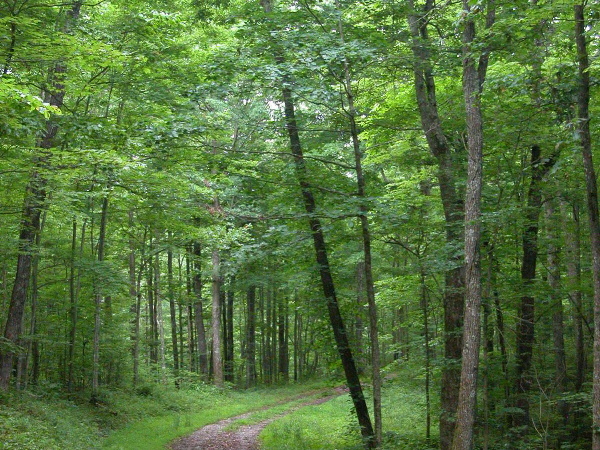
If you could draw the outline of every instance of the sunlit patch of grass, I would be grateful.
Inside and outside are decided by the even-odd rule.
[[[347,394],[323,404],[303,408],[275,421],[266,427],[260,435],[264,450],[353,450],[363,448],[355,415],[352,412],[352,402]],[[432,435],[429,443],[425,438],[426,408],[424,390],[419,382],[408,381],[398,378],[387,383],[383,390],[383,421],[384,437],[381,450],[423,450],[437,447],[437,422],[433,420],[431,429]],[[432,414],[432,418],[437,418],[437,409]]]

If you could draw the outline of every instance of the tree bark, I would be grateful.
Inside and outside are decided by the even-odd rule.
[[[200,260],[201,262],[201,249],[200,244],[195,243],[193,247],[194,255],[194,264],[193,289],[195,297],[194,308],[196,335],[196,341],[198,357],[198,369],[200,374],[205,378],[208,376],[208,354],[206,338],[206,333],[203,316],[202,289],[202,278]]]
[[[463,203],[456,189],[454,163],[450,146],[443,130],[437,106],[435,82],[431,65],[431,56],[427,47],[429,38],[428,34],[427,19],[433,8],[433,0],[426,1],[423,11],[418,15],[413,0],[409,0],[410,11],[408,18],[409,26],[412,37],[412,49],[414,60],[414,81],[416,97],[423,131],[432,155],[437,159],[438,165],[437,175],[446,224],[446,242],[449,248],[454,248],[464,241],[464,216]],[[440,441],[441,450],[450,449],[454,432],[456,410],[458,402],[458,388],[460,384],[460,371],[457,363],[461,356],[464,294],[464,266],[459,255],[450,256],[449,264],[452,268],[448,269],[445,274],[444,301],[444,357],[446,361],[442,368],[441,390]]]
[[[255,385],[256,381],[256,338],[255,332],[256,320],[256,288],[254,285],[250,285],[247,290],[246,300],[247,304],[246,342],[246,353],[245,357],[246,361],[246,388],[249,388]]]
[[[580,289],[581,283],[581,265],[580,260],[581,246],[579,208],[577,201],[572,204],[572,229],[569,225],[569,206],[565,200],[561,198],[561,215],[563,219],[563,233],[570,238],[565,239],[566,259],[566,266],[568,282],[568,295],[573,311],[572,315],[573,319],[575,347],[575,369],[574,386],[576,392],[581,392],[585,377],[586,363],[586,359],[583,328],[583,319],[584,315],[582,297],[582,293]]]
[[[95,306],[94,321],[93,348],[92,386],[91,403],[96,404],[98,400],[99,390],[99,376],[100,366],[99,362],[100,356],[100,339],[102,322],[101,318],[102,308],[103,289],[100,285],[100,280],[96,279],[94,282],[94,302]],[[108,209],[108,196],[104,196],[102,203],[101,214],[101,218],[97,248],[97,261],[99,265],[99,270],[102,270],[102,266],[105,256],[106,232]]]
[[[173,271],[173,252],[169,242],[169,247],[167,253],[167,258],[168,296],[170,312],[171,335],[173,358],[173,366],[175,382],[176,386],[179,386],[179,372],[180,368],[177,325],[177,311],[175,299]]]
[[[218,387],[222,387],[224,382],[223,373],[221,347],[221,301],[220,288],[221,284],[220,267],[220,260],[219,249],[213,249],[211,258],[212,262],[212,282],[211,286],[212,298],[212,352],[213,378],[214,384]]]
[[[583,4],[574,4],[575,37],[577,52],[578,71],[577,112],[577,133],[582,153],[584,170],[585,175],[592,258],[592,271],[594,294],[594,343],[593,347],[594,361],[592,395],[593,399],[592,410],[592,450],[600,450],[600,217],[598,205],[598,192],[595,169],[593,164],[589,109],[590,93],[589,61],[587,47],[584,8]]]
[[[457,409],[456,424],[452,446],[452,450],[471,450],[473,446],[476,405],[481,327],[481,278],[480,255],[481,223],[481,203],[483,155],[483,125],[480,100],[480,81],[473,53],[472,44],[475,38],[475,24],[473,18],[465,18],[463,35],[463,90],[466,113],[468,157],[468,175],[465,206],[465,303],[461,377]],[[470,9],[468,0],[463,0],[463,10],[469,17]]]
[[[521,268],[521,279],[526,293],[521,298],[518,314],[516,345],[516,368],[515,389],[516,393],[515,404],[522,412],[513,415],[512,419],[513,425],[518,427],[529,426],[529,405],[528,394],[531,388],[531,376],[530,371],[532,363],[532,356],[534,339],[535,299],[528,291],[532,288],[536,275],[538,248],[538,239],[539,217],[542,205],[542,199],[541,184],[544,177],[555,161],[554,156],[542,162],[541,151],[539,145],[533,145],[531,149],[531,178],[527,196],[527,204],[525,216],[525,227],[522,238],[523,258]]]

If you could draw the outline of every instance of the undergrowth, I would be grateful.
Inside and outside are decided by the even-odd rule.
[[[275,388],[260,388],[240,392],[229,388],[220,389],[206,384],[191,385],[179,390],[173,387],[150,384],[141,386],[134,390],[102,390],[96,405],[89,404],[89,392],[69,394],[46,386],[24,392],[9,391],[0,394],[0,450],[162,450],[171,440],[189,433],[202,426],[224,418],[292,399],[301,393],[324,385],[320,383],[309,385],[293,385]]]
[[[364,448],[351,401],[348,395],[343,395],[323,404],[306,407],[292,413],[272,423],[265,428],[260,436],[264,450],[360,450]],[[425,430],[426,416],[425,395],[420,381],[395,378],[386,382],[382,394],[383,402],[382,406],[384,435],[381,450],[424,450],[437,448],[437,422],[431,423],[432,438],[427,442]],[[437,418],[437,412],[433,411],[433,418]]]

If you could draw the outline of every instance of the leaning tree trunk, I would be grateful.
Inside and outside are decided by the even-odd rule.
[[[598,205],[598,192],[595,169],[593,164],[591,140],[589,107],[590,97],[590,85],[589,64],[585,28],[584,4],[574,4],[575,36],[577,49],[578,71],[578,105],[577,128],[583,159],[584,170],[585,174],[592,257],[592,269],[594,293],[594,338],[593,403],[592,408],[593,412],[592,423],[593,437],[592,450],[600,450],[600,217]]]

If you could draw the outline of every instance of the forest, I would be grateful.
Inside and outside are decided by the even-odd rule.
[[[102,443],[124,427],[165,421],[165,414],[228,405],[223,417],[291,398],[303,389],[344,386],[345,393],[322,411],[323,433],[337,431],[341,438],[300,445],[301,426],[276,420],[261,435],[263,449],[485,449],[600,449],[600,222],[597,181],[598,122],[600,2],[590,0],[5,0],[0,3],[0,236],[0,449],[151,449],[134,443],[111,447]],[[188,435],[195,424],[185,415]]]

